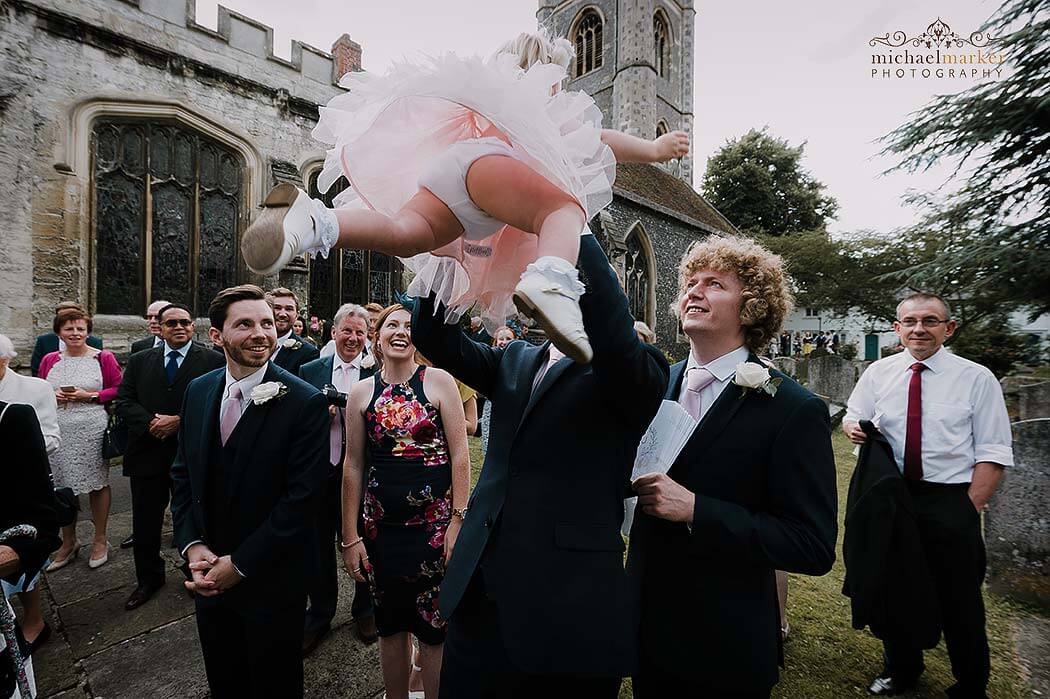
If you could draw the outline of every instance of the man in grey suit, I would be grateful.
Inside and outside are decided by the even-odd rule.
[[[330,468],[316,522],[317,560],[308,588],[309,606],[306,617],[303,654],[309,654],[329,631],[336,610],[338,589],[337,568],[333,541],[338,541],[341,525],[342,464],[345,450],[345,410],[347,394],[357,381],[370,377],[375,370],[374,357],[363,352],[368,334],[368,312],[357,304],[343,304],[335,314],[332,333],[337,354],[306,363],[299,370],[300,377],[323,392],[328,399],[331,418],[330,437]],[[367,583],[357,583],[351,609],[354,632],[365,643],[374,643],[378,638],[371,595]]]

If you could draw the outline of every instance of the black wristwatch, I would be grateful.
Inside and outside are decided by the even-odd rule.
[[[92,403],[99,403],[99,395],[97,394],[93,394],[88,400]]]

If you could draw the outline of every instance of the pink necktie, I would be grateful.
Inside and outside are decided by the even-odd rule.
[[[708,369],[701,367],[692,367],[687,371],[686,384],[687,389],[681,400],[681,406],[699,422],[701,414],[701,391],[716,379]]]
[[[224,446],[237,425],[241,414],[241,401],[242,393],[240,387],[236,384],[232,384],[230,388],[228,398],[224,401],[220,418],[220,434],[222,443]]]
[[[339,408],[331,419],[330,436],[330,463],[334,465],[339,465],[342,463],[343,449],[343,410]],[[342,373],[346,369],[341,365],[337,365],[336,371]],[[341,392],[343,388],[342,382],[334,384]],[[336,379],[333,375],[333,383]]]

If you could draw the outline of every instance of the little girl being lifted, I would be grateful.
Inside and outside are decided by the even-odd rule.
[[[577,362],[589,362],[592,354],[578,302],[584,288],[575,269],[580,235],[588,232],[587,221],[611,202],[616,162],[664,162],[688,153],[688,135],[678,130],[651,141],[602,128],[602,114],[588,94],[560,89],[574,54],[570,43],[541,31],[518,35],[488,60],[447,54],[423,64],[402,62],[382,76],[351,72],[340,83],[349,90],[322,107],[314,136],[331,146],[317,185],[324,192],[342,175],[350,183],[329,208],[288,183],[276,186],[265,199],[264,210],[243,236],[242,251],[248,267],[261,274],[273,274],[301,253],[327,255],[331,249],[366,249],[398,256],[414,274],[408,294],[422,296],[434,293],[452,323],[472,306],[492,332],[517,310],[540,323],[556,347]]]

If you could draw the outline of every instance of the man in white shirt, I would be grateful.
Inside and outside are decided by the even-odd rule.
[[[989,673],[989,656],[981,588],[985,573],[985,553],[979,516],[999,484],[1004,468],[1013,464],[1010,424],[999,383],[989,369],[948,352],[942,345],[957,329],[948,305],[939,295],[920,293],[909,296],[899,303],[894,327],[905,351],[874,362],[863,374],[849,399],[842,429],[858,445],[866,440],[859,421],[870,420],[888,440],[912,498],[926,559],[935,582],[941,609],[943,631],[956,684],[947,690],[951,697],[985,697]],[[915,684],[924,669],[922,650],[897,640],[884,643],[885,669],[868,690],[875,695],[902,693]]]
[[[331,420],[329,428],[329,454],[330,466],[322,503],[317,512],[317,568],[311,576],[308,594],[310,607],[307,612],[303,649],[304,655],[309,654],[330,630],[336,610],[338,593],[338,574],[334,544],[339,538],[341,527],[342,466],[345,449],[345,412],[346,398],[355,383],[372,375],[375,369],[374,357],[364,354],[369,322],[368,311],[356,304],[343,304],[335,314],[331,332],[336,354],[304,364],[299,371],[300,377],[318,389],[326,392]],[[371,594],[367,583],[356,583],[351,610],[354,634],[365,643],[375,643],[378,639]]]

